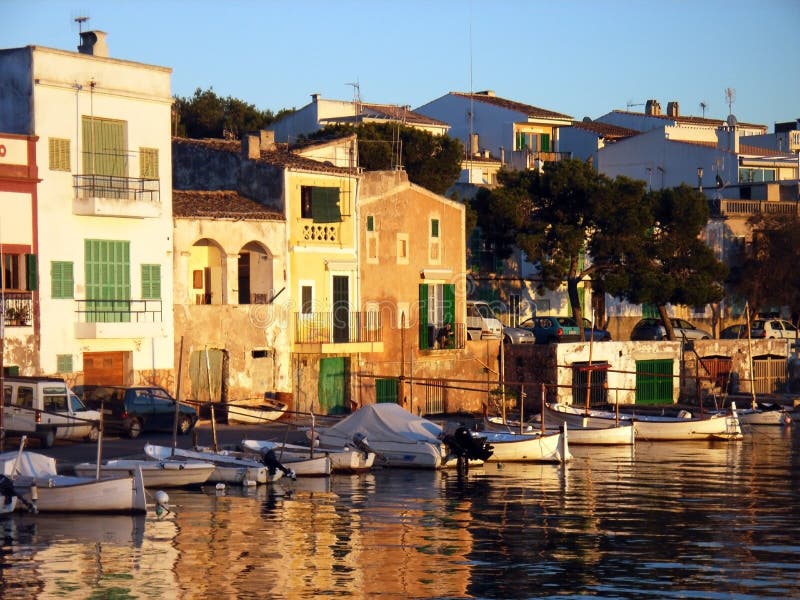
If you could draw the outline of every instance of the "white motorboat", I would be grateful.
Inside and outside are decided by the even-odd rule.
[[[318,440],[320,448],[340,448],[351,445],[376,453],[375,464],[390,467],[400,467],[434,469],[457,465],[457,460],[445,442],[442,427],[429,420],[412,414],[397,404],[387,403],[366,405],[330,427],[317,428],[308,434]],[[471,460],[471,465],[479,461]]]
[[[258,461],[234,456],[224,451],[197,451],[175,448],[173,454],[173,448],[165,446],[146,444],[144,449],[146,456],[157,461],[166,461],[183,462],[187,460],[207,462],[212,463],[215,467],[208,479],[207,483],[220,483],[246,485],[251,483],[262,484],[275,481],[281,478],[285,474],[279,469],[271,473],[264,464]]]
[[[287,444],[265,440],[251,440],[247,439],[242,441],[241,446],[246,451],[252,452],[260,456],[264,451],[270,449],[274,450],[279,461],[291,467],[299,475],[303,474],[295,465],[295,460],[305,460],[322,456],[328,456],[331,464],[330,469],[332,473],[357,473],[370,470],[374,463],[376,453],[343,446],[341,449],[310,447],[293,444]]]
[[[285,413],[288,407],[285,403],[275,401],[271,401],[255,405],[247,405],[227,404],[228,423],[253,424],[271,422],[280,419]]]
[[[90,477],[67,476],[58,474],[55,459],[38,453],[21,450],[0,454],[0,470],[13,481],[14,488],[26,502],[17,502],[16,508],[19,510],[23,504],[32,503],[38,512],[83,512],[128,513],[133,514],[146,512],[145,488],[141,470],[137,468],[123,476],[98,479]]]
[[[215,465],[209,462],[201,461],[145,460],[119,459],[102,462],[100,466],[100,477],[115,477],[122,476],[137,468],[141,469],[146,488],[164,488],[200,485],[206,482],[215,470]],[[97,464],[88,462],[74,465],[76,475],[86,477],[95,477],[97,470]]]
[[[547,403],[544,408],[545,419],[559,419],[570,426],[603,427],[616,427],[622,422],[634,422],[635,441],[679,441],[702,440],[734,440],[743,438],[735,404],[730,413],[716,413],[695,417],[685,411],[676,416],[617,413],[609,411],[587,410],[568,405]]]

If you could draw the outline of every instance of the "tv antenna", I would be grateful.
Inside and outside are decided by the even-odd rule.
[[[78,16],[74,18],[74,22],[78,23],[79,31],[79,35],[82,34],[82,28],[84,23],[88,21],[90,17],[86,16]]]
[[[360,86],[358,80],[355,82],[350,82],[345,84],[353,87],[353,103],[359,107],[362,101],[360,91]]]
[[[702,112],[702,117],[705,118],[705,112],[708,105],[705,101],[701,101],[700,103],[700,107]]]
[[[632,100],[629,100],[626,105],[628,110],[633,107],[638,106],[645,106],[645,103],[637,103]]]
[[[728,87],[725,91],[726,102],[729,107],[729,114],[733,113],[732,107],[735,102],[736,90],[733,88]]]

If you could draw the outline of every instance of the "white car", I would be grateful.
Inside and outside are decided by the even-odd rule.
[[[798,329],[791,322],[780,319],[756,319],[751,324],[751,338],[756,339],[770,338],[787,339],[798,339]]]

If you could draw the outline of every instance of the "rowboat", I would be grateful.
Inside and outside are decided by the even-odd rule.
[[[146,444],[144,449],[146,456],[156,461],[171,461],[175,462],[196,461],[208,462],[214,465],[214,469],[206,482],[245,485],[254,484],[263,484],[281,479],[284,473],[280,470],[271,473],[263,463],[255,460],[233,456],[223,451],[218,452],[208,451],[196,451],[149,444]]]
[[[37,512],[85,512],[122,513],[134,514],[146,512],[145,488],[141,470],[137,468],[122,476],[99,479],[88,477],[67,476],[58,474],[55,459],[41,454],[27,451],[0,453],[0,471],[13,481],[15,489],[26,502],[17,503],[16,508],[20,509],[22,504],[30,503],[35,506]]]
[[[587,410],[559,403],[546,403],[544,407],[545,419],[558,419],[570,426],[603,427],[615,427],[622,422],[630,422],[634,424],[636,441],[679,441],[702,440],[734,440],[743,438],[736,409],[734,404],[730,413],[717,413],[696,417],[684,410],[677,416],[630,414],[617,414],[611,411]]]
[[[633,421],[623,421],[614,426],[604,427],[588,426],[581,423],[569,425],[569,444],[574,445],[633,445],[635,441],[635,429]],[[525,424],[519,432],[519,425],[503,425],[502,418],[494,417],[488,417],[485,423],[485,431],[502,431],[514,433],[532,433],[537,430],[537,426]],[[552,432],[558,431],[562,428],[564,421],[552,420],[545,418],[545,432]]]
[[[286,444],[265,440],[252,440],[246,439],[241,442],[242,448],[247,452],[252,452],[260,456],[266,450],[271,449],[275,451],[278,460],[291,467],[299,475],[303,474],[295,465],[297,460],[305,460],[321,456],[327,456],[330,460],[330,472],[335,473],[357,473],[370,470],[374,463],[376,453],[348,447],[343,447],[339,449],[325,448],[314,448],[293,444]]]
[[[146,488],[158,488],[181,487],[204,484],[216,469],[213,463],[202,461],[143,460],[125,459],[104,461],[100,466],[100,477],[118,477],[137,468],[141,469]],[[75,475],[86,477],[94,477],[97,472],[97,463],[84,462],[74,466]]]
[[[274,401],[259,404],[254,406],[229,404],[227,406],[228,422],[244,424],[264,423],[278,420],[283,416],[288,407],[285,403]]]
[[[508,432],[490,432],[484,431],[480,433],[492,447],[492,454],[486,462],[552,462],[559,463],[568,461],[572,458],[568,445],[568,435],[566,427],[563,432],[559,431],[540,433],[520,434]]]

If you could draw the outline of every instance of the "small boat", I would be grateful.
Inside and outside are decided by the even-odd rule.
[[[220,483],[246,485],[253,483],[262,484],[275,481],[281,478],[284,474],[280,469],[271,474],[267,467],[259,461],[233,456],[223,451],[197,451],[175,448],[173,454],[173,448],[165,446],[146,444],[144,451],[149,458],[158,461],[171,461],[175,462],[196,461],[208,462],[216,466],[207,480],[208,483]]]
[[[544,409],[545,419],[559,419],[572,427],[616,427],[619,423],[634,422],[635,441],[679,441],[702,440],[733,440],[742,439],[742,433],[734,403],[730,413],[716,413],[695,417],[686,411],[682,411],[676,416],[669,416],[638,414],[619,414],[609,411],[587,410],[559,403],[546,403]]]
[[[206,482],[215,470],[215,465],[209,462],[188,460],[184,461],[161,460],[157,461],[151,460],[120,459],[104,461],[100,466],[100,477],[114,477],[123,475],[137,468],[141,469],[146,488],[159,488],[182,487],[194,485],[200,485]],[[86,477],[94,477],[97,472],[97,463],[84,462],[74,466],[75,475]]]
[[[315,447],[312,452],[311,447],[293,444],[286,444],[265,440],[246,440],[242,441],[241,446],[246,451],[252,452],[260,456],[264,450],[273,449],[277,456],[278,460],[288,465],[300,476],[301,472],[295,467],[294,461],[298,459],[307,459],[319,456],[328,456],[330,460],[332,473],[357,473],[370,470],[374,463],[376,453],[349,447],[343,447],[339,449]]]
[[[635,441],[635,429],[633,421],[623,421],[616,425],[609,427],[596,427],[579,424],[569,425],[569,444],[574,445],[633,445]],[[520,433],[518,423],[515,427],[513,424],[503,425],[502,418],[489,417],[485,425],[485,431],[494,431],[529,434],[537,431],[540,425],[524,424]],[[546,419],[545,428],[546,432],[560,431],[564,421],[556,424],[555,419],[551,420]]]
[[[508,432],[490,432],[484,431],[480,433],[492,447],[492,454],[486,462],[551,462],[560,463],[573,459],[568,447],[568,435],[566,427],[563,432],[559,431],[540,433],[521,434]]]
[[[141,470],[137,468],[122,476],[99,479],[88,477],[67,476],[58,474],[55,459],[41,454],[28,451],[17,451],[0,454],[0,471],[13,481],[14,488],[25,502],[17,503],[16,508],[20,509],[21,504],[33,504],[37,512],[78,512],[123,513],[134,514],[146,512],[145,488]]]
[[[444,440],[447,436],[439,425],[427,419],[412,414],[401,406],[391,403],[368,404],[330,427],[322,427],[307,433],[319,441],[319,448],[340,448],[351,445],[376,453],[375,463],[383,466],[428,469],[437,469],[458,465],[458,460]],[[469,456],[470,465],[482,462]]]
[[[264,423],[278,420],[284,415],[288,407],[286,404],[276,401],[269,401],[256,405],[245,405],[227,404],[228,423],[253,424]]]

